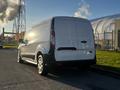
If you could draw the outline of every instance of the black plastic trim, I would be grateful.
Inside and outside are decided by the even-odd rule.
[[[81,43],[87,43],[87,41],[81,41]]]
[[[56,66],[58,64],[59,65],[60,64],[66,66],[75,66],[84,65],[82,66],[87,65],[92,65],[96,64],[96,60],[92,59],[93,60],[78,60],[66,61],[56,61]]]
[[[34,60],[35,59],[35,55],[22,55],[22,57],[24,57],[29,58]]]
[[[74,47],[61,47],[57,49],[58,51],[63,50],[78,50]]]

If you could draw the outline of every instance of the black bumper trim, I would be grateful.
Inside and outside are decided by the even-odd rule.
[[[56,64],[60,64],[70,66],[68,65],[73,66],[86,65],[91,65],[96,64],[96,60],[92,59],[94,60],[78,60],[66,61],[56,61]]]
[[[49,55],[45,54],[44,56],[47,61],[47,63],[50,65],[54,65],[52,64],[57,65],[70,65],[74,66],[81,65],[91,65],[96,64],[96,58],[91,60],[79,60],[65,61],[56,61],[54,57],[51,55]]]

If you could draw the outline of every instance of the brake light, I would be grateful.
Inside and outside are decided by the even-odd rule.
[[[55,33],[53,29],[51,32],[51,46],[54,47],[55,47]]]

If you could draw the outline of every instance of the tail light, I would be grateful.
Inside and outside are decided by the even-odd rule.
[[[51,45],[54,49],[55,45],[55,33],[53,29],[51,32]]]

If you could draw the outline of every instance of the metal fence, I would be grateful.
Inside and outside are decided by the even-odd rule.
[[[106,50],[104,49],[110,50],[114,50],[115,49],[115,45],[114,32],[113,31],[111,32],[107,32],[99,33],[95,33],[95,38],[96,48],[99,49],[103,49]]]

